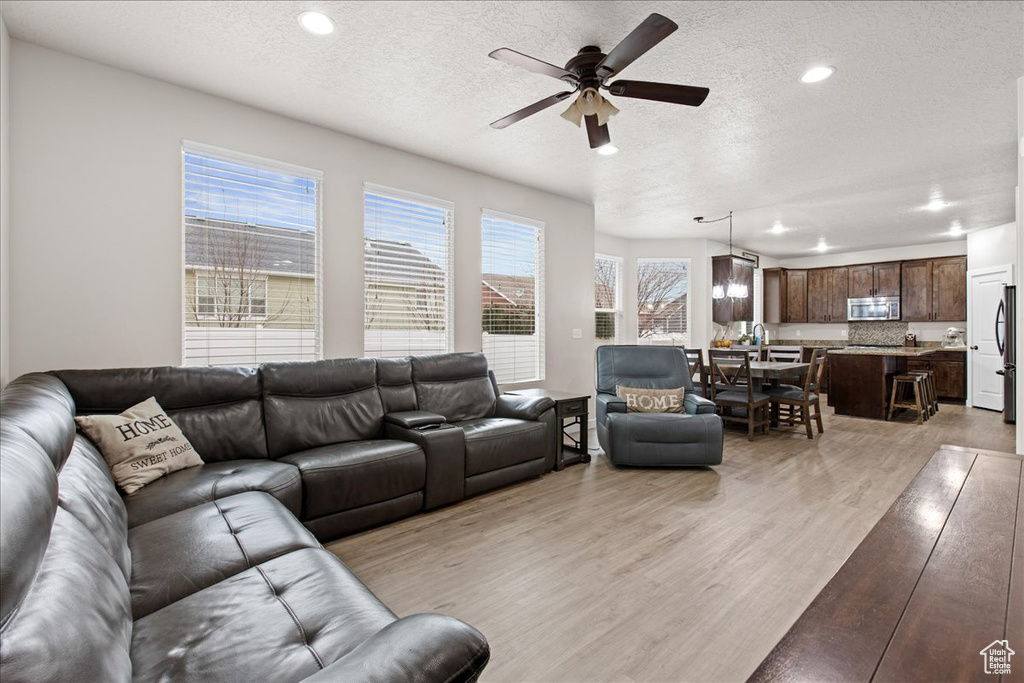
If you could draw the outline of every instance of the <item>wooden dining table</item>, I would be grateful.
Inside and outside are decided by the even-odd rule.
[[[802,385],[801,379],[810,370],[810,362],[765,361],[753,360],[750,363],[750,373],[752,378],[767,380],[773,388],[778,388],[784,379],[791,379]],[[770,410],[770,427],[778,427],[779,421],[779,405],[772,403]]]

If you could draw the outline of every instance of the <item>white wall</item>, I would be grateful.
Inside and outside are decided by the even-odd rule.
[[[1016,263],[1017,249],[1016,240],[1017,224],[1009,223],[1004,225],[980,231],[969,233],[967,237],[968,270],[973,270],[1013,264],[1016,278]]]
[[[485,207],[546,221],[547,386],[563,390],[592,387],[594,214],[592,206],[469,171],[214,97],[12,40],[11,119],[17,142],[12,150],[11,279],[11,374],[65,367],[143,366],[181,363],[181,140],[188,139],[324,171],[324,357],[363,355],[362,192],[364,180],[455,202],[455,349],[481,349],[480,252],[480,212]],[[583,339],[571,339],[572,328],[583,329]]]
[[[826,254],[780,260],[780,265],[789,268],[817,268],[880,262],[964,255],[968,253],[968,240],[952,240],[944,242],[902,247],[833,254]],[[844,324],[791,323],[779,325],[778,338],[792,341],[809,340],[822,340],[843,341],[848,338],[848,326]],[[948,321],[944,322],[908,322],[908,330],[916,335],[919,341],[941,342],[947,328],[953,326],[966,330],[966,321]]]
[[[9,187],[10,183],[10,156],[9,152],[10,142],[9,125],[10,103],[10,38],[5,24],[0,17],[0,387],[6,384],[10,378],[10,281],[10,261],[9,257],[10,233]]]

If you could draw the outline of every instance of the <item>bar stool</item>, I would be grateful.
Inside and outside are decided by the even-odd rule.
[[[894,413],[897,408],[913,409],[917,411],[917,424],[921,424],[929,417],[929,413],[925,406],[923,398],[924,390],[924,377],[920,375],[908,374],[894,376],[887,420],[892,419]],[[912,387],[914,403],[909,402],[909,391]]]
[[[923,397],[929,417],[935,415],[939,409],[939,404],[937,398],[932,371],[911,371],[906,374],[923,376],[923,381],[924,393]]]

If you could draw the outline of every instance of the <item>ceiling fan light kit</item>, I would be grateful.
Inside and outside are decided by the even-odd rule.
[[[707,88],[640,81],[619,80],[609,84],[609,80],[676,30],[679,26],[665,17],[656,13],[649,16],[609,53],[605,54],[597,46],[585,46],[562,68],[507,48],[501,48],[490,53],[491,57],[530,71],[558,79],[572,86],[574,90],[558,93],[519,110],[490,124],[494,128],[501,129],[556,104],[577,92],[581,93],[561,116],[580,128],[585,121],[590,148],[600,150],[611,147],[607,123],[610,118],[619,113],[619,109],[599,92],[603,89],[616,96],[700,107],[710,92]]]

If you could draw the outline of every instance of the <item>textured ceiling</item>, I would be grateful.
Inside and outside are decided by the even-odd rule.
[[[4,0],[2,14],[13,37],[228,98],[457,165],[594,203],[599,231],[623,237],[726,237],[728,224],[696,225],[691,218],[735,211],[735,241],[746,248],[776,256],[808,255],[822,236],[836,252],[939,241],[955,219],[970,231],[1014,220],[1016,79],[1024,73],[1024,2],[464,2],[49,2]],[[587,43],[609,49],[654,10],[678,22],[680,29],[623,72],[625,78],[707,86],[712,93],[700,109],[612,97],[622,111],[609,125],[620,154],[602,158],[588,148],[585,133],[559,117],[560,105],[499,132],[488,127],[491,121],[562,89],[560,82],[486,58],[491,49],[506,46],[561,65]],[[295,17],[306,9],[321,9],[336,21],[338,30],[326,38],[305,34]],[[820,84],[803,85],[798,77],[813,64],[834,64],[837,74]],[[920,210],[936,192],[952,204],[940,213]],[[778,236],[767,231],[777,221],[792,229]]]

